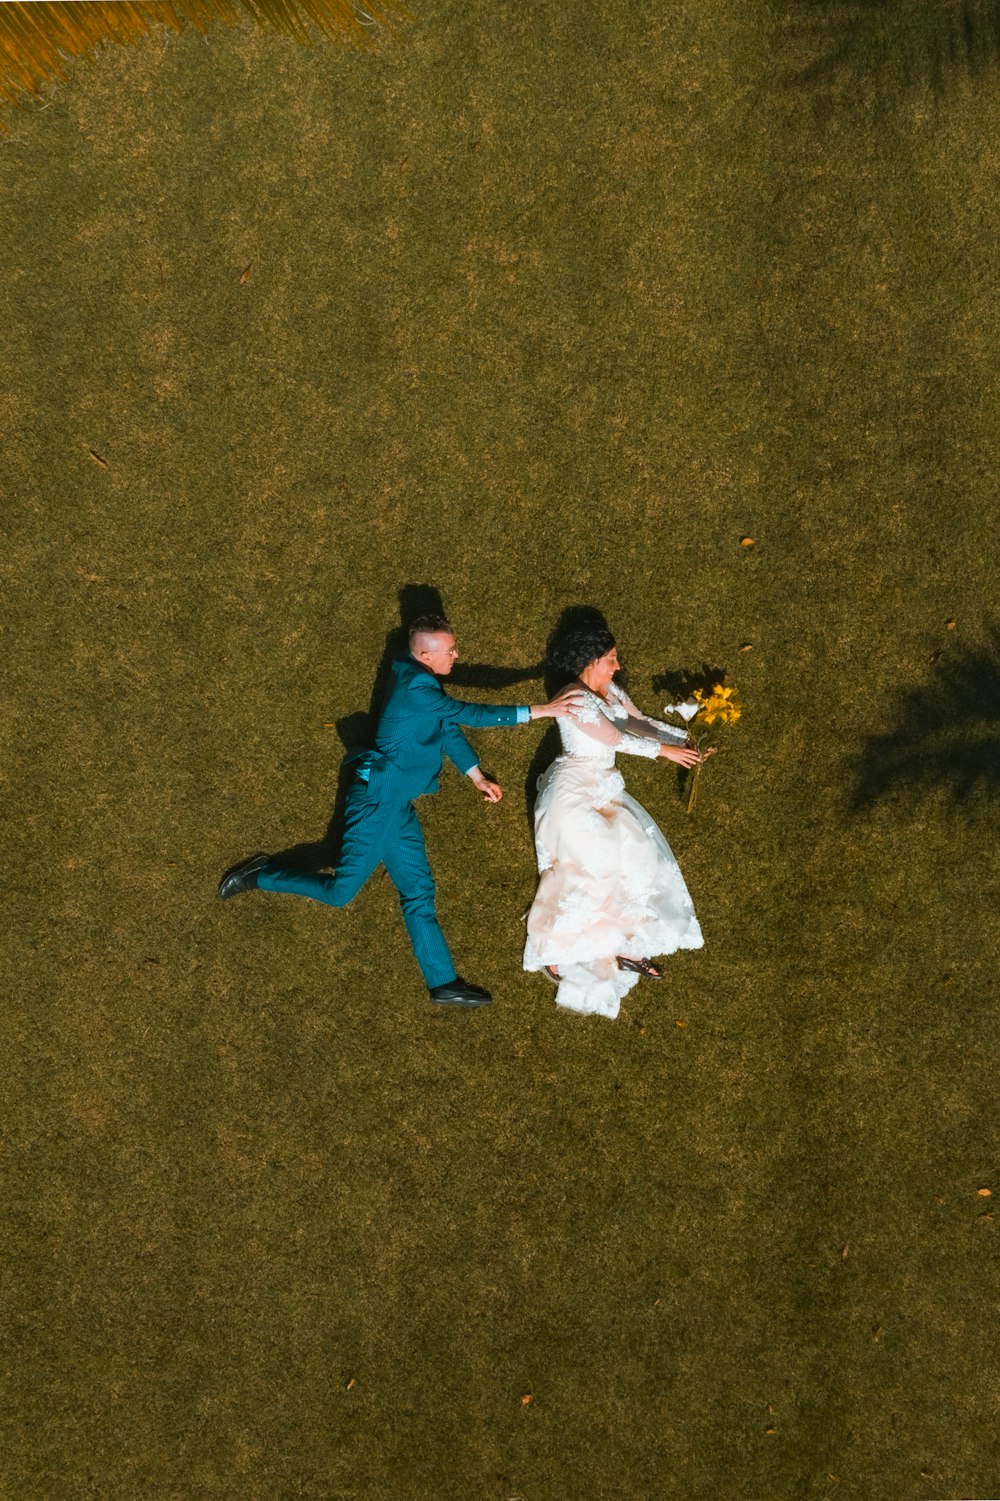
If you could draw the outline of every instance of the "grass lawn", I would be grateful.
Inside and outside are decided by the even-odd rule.
[[[941,1500],[1000,1496],[998,1425],[997,1107],[998,473],[1000,381],[1000,72],[974,24],[952,33],[949,4],[735,6],[714,0],[628,6],[443,2],[371,52],[300,46],[248,30],[163,36],[86,60],[0,143],[4,886],[3,1501],[431,1501]],[[630,994],[616,1023],[557,1012],[545,981],[520,972],[521,914],[535,886],[525,789],[538,765],[539,727],[475,737],[509,795],[491,809],[453,771],[421,809],[447,932],[464,973],[495,991],[491,1010],[461,1014],[429,1006],[389,884],[375,879],[346,914],[275,896],[216,902],[218,874],[241,855],[319,838],[331,813],[342,746],[334,724],[366,709],[385,642],[413,585],[439,589],[469,662],[530,670],[567,605],[599,605],[617,633],[637,702],[655,712],[671,674],[713,667],[746,702],[687,819],[670,768],[630,758],[623,772],[673,843],[707,939]],[[467,696],[520,703],[545,692],[529,680]]]

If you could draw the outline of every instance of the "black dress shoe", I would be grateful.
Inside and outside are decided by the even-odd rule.
[[[471,1008],[490,1004],[492,1000],[490,993],[484,989],[467,982],[457,977],[454,981],[429,989],[429,995],[432,1002],[443,1005]]]
[[[268,863],[269,857],[263,853],[258,853],[228,869],[220,881],[217,894],[219,898],[225,899],[252,889],[256,889],[258,885],[258,876]]]

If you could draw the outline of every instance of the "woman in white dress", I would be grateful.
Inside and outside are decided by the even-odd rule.
[[[703,939],[688,890],[667,842],[646,810],[626,792],[615,762],[616,752],[663,758],[688,768],[702,758],[687,742],[687,732],[644,716],[613,679],[620,666],[613,636],[604,628],[574,630],[556,646],[554,663],[587,691],[584,707],[558,721],[563,750],[540,780],[535,812],[535,838],[540,880],[529,914],[523,968],[546,973],[558,985],[557,1004],[578,1012],[617,1017],[622,997],[644,976],[661,978],[650,957],[703,946]]]

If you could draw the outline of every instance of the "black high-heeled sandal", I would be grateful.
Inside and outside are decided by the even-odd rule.
[[[643,958],[639,959],[622,956],[617,956],[617,966],[619,970],[637,973],[645,977],[656,980],[662,980],[663,976],[648,959]]]

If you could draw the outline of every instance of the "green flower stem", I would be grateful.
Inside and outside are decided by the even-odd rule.
[[[688,790],[686,804],[686,813],[690,814],[694,807],[703,763],[699,761],[693,770]],[[695,749],[700,753],[701,736],[696,738],[688,734]]]

